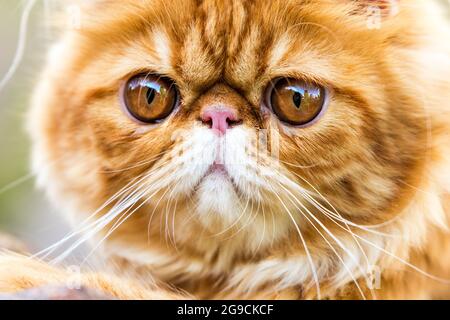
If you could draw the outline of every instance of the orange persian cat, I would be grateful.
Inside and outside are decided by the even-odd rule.
[[[450,210],[450,57],[448,25],[434,2],[427,0],[390,1],[350,0],[165,0],[80,1],[80,25],[67,31],[51,53],[48,64],[38,84],[29,120],[36,172],[51,198],[70,216],[74,232],[32,259],[10,253],[0,254],[0,292],[12,292],[49,285],[64,286],[71,273],[62,267],[45,261],[62,262],[85,241],[92,245],[92,253],[102,258],[104,267],[83,271],[80,281],[84,287],[102,290],[109,296],[125,299],[153,298],[368,299],[443,298],[450,296],[450,236],[447,226]]]

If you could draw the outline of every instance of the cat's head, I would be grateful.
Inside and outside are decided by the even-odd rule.
[[[324,240],[334,243],[349,236],[345,222],[361,225],[379,224],[392,219],[408,204],[423,176],[430,130],[429,121],[439,100],[439,69],[423,71],[430,66],[428,23],[419,18],[425,16],[420,1],[410,1],[404,6],[397,1],[285,1],[192,1],[127,1],[92,1],[73,10],[75,24],[52,53],[48,67],[38,87],[31,120],[37,170],[54,199],[80,222],[97,211],[90,233],[113,231],[110,238],[125,247],[148,248],[165,245],[215,263],[215,252],[226,252],[228,263],[280,253],[307,256],[311,250],[313,261],[322,255],[333,255]]]

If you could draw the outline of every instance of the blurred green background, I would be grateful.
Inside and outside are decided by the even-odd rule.
[[[34,177],[30,175],[29,142],[25,129],[25,117],[32,89],[37,79],[46,55],[46,50],[52,37],[45,23],[50,7],[44,6],[45,0],[37,0],[29,19],[26,48],[22,62],[13,77],[0,92],[0,232],[13,234],[26,241],[32,249],[42,248],[50,244],[67,231],[66,224],[47,201],[45,195],[36,189]],[[7,0],[0,0],[0,80],[7,72],[15,56],[19,38],[20,21],[27,1]]]
[[[34,188],[34,180],[29,173],[29,141],[24,129],[24,120],[33,86],[37,80],[43,63],[50,40],[54,36],[46,26],[51,18],[52,7],[65,2],[64,0],[38,0],[30,17],[27,36],[27,44],[23,60],[14,76],[0,93],[0,232],[6,232],[14,234],[29,243],[32,249],[43,248],[58,239],[67,232],[67,226],[47,201],[44,194]],[[6,74],[14,58],[19,36],[20,22],[23,11],[28,0],[0,0],[0,80]],[[438,0],[444,5],[443,9],[450,13],[450,0]]]

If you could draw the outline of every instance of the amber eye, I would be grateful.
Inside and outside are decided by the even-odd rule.
[[[300,126],[310,124],[322,114],[325,106],[326,99],[326,90],[318,85],[308,84],[300,80],[288,78],[283,78],[276,81],[274,85],[270,89],[268,99],[268,103],[271,107],[273,111],[278,117],[282,121],[292,125]]]
[[[131,78],[122,89],[123,103],[127,113],[133,118],[143,123],[157,123],[170,115],[176,106],[178,98],[178,92],[173,82],[168,79],[153,75],[141,74]]]

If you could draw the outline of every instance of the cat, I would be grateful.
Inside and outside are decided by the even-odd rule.
[[[450,153],[449,144],[450,58],[448,25],[436,3],[427,0],[393,1],[347,0],[176,0],[108,1],[79,2],[80,20],[54,47],[36,89],[29,118],[29,129],[33,143],[33,161],[39,184],[73,222],[74,232],[34,258],[4,252],[0,257],[0,292],[14,292],[46,285],[64,285],[70,274],[64,267],[46,262],[62,245],[67,247],[51,261],[62,262],[82,243],[90,242],[93,253],[115,269],[84,270],[80,277],[84,287],[98,289],[114,297],[124,299],[232,298],[269,299],[426,299],[447,297],[450,292],[450,237],[447,226],[450,209]]]

